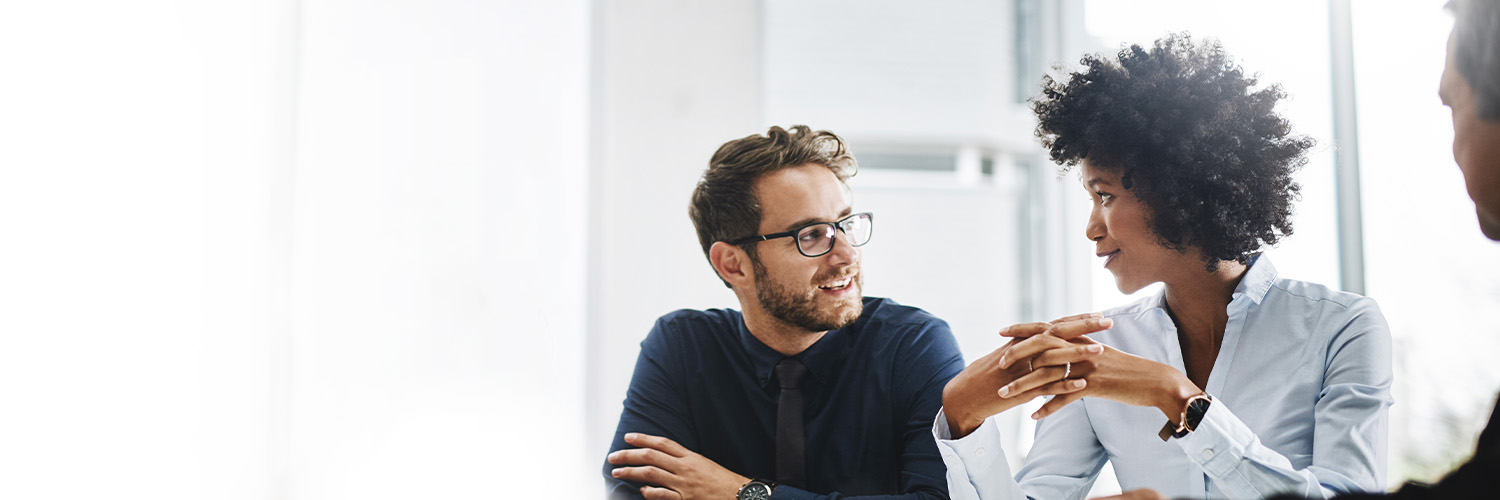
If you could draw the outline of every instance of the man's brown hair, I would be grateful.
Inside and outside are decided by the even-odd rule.
[[[828,168],[842,182],[855,175],[858,169],[857,163],[840,137],[826,130],[814,131],[804,125],[796,125],[787,130],[775,125],[764,135],[752,135],[725,143],[715,153],[692,194],[689,213],[706,258],[713,243],[720,241],[731,241],[756,235],[761,221],[762,209],[755,191],[755,184],[763,175],[783,169],[815,163]],[[756,257],[755,245],[742,246],[753,261]]]

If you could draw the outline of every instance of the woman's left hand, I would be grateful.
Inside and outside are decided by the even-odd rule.
[[[1181,372],[1170,366],[1126,353],[1103,345],[1103,351],[1086,362],[1072,363],[1068,379],[1086,379],[1087,385],[1083,390],[1055,396],[1031,416],[1035,419],[1040,419],[1083,397],[1097,397],[1135,406],[1157,407],[1171,420],[1178,419],[1187,399],[1203,392]],[[1032,338],[1014,345],[1006,355],[1012,359],[1026,359],[1042,352],[1049,346],[1039,338]],[[1029,379],[1023,378],[1011,383],[1005,393],[1020,394],[1032,388],[1025,386]],[[1080,335],[1066,340],[1077,345],[1096,345],[1096,341]],[[1067,336],[1062,332],[1052,332],[1048,335]]]

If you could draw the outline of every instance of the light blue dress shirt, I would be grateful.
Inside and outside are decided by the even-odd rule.
[[[1279,278],[1269,260],[1261,256],[1253,262],[1233,294],[1221,348],[1205,389],[1215,399],[1197,429],[1185,436],[1162,441],[1157,434],[1167,420],[1158,409],[1086,397],[1041,420],[1024,467],[1012,478],[993,417],[965,438],[951,441],[945,415],[939,412],[933,428],[953,499],[1074,499],[1086,496],[1106,460],[1111,462],[1123,489],[1152,488],[1170,498],[1258,498],[1286,491],[1317,499],[1345,492],[1383,490],[1385,483],[1388,408],[1391,404],[1391,339],[1385,319],[1372,299],[1315,284]],[[1165,296],[1161,293],[1103,313],[1114,320],[1113,328],[1089,336],[1116,349],[1185,370],[1175,327],[1163,307]]]

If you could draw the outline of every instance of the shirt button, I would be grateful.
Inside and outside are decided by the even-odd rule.
[[[1205,449],[1201,451],[1201,455],[1205,460],[1213,458],[1215,452],[1211,449]]]
[[[986,449],[984,448],[978,448],[975,453],[979,457],[983,457],[986,453]]]

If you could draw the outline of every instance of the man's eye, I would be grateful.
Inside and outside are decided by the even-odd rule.
[[[806,242],[814,242],[829,237],[833,229],[828,225],[825,224],[803,230],[799,235],[799,239]]]

